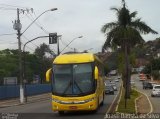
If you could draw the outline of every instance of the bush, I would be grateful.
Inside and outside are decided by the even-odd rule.
[[[159,70],[154,70],[153,72],[152,70],[152,75],[155,81],[156,80],[160,80],[160,74]]]

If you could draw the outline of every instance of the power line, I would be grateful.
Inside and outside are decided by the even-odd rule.
[[[18,10],[15,8],[1,8],[0,10]]]
[[[28,42],[29,40],[25,35],[22,35]],[[37,47],[40,47],[32,42],[31,43],[31,44]]]
[[[12,42],[10,41],[14,39],[0,39],[0,43],[4,43],[5,45],[5,43],[8,44],[6,43],[10,44],[7,42]]]
[[[11,35],[15,35],[17,33],[6,33],[4,34],[0,34],[0,36],[6,36]]]
[[[41,25],[36,22],[33,23],[37,25],[35,26],[37,26],[47,34],[49,34],[49,32],[45,29],[41,26],[43,25]],[[34,18],[32,17],[31,19],[25,12],[25,14],[28,18],[29,19],[33,22]],[[29,14],[31,15],[30,12]]]
[[[0,6],[12,7],[19,8],[26,8],[26,9],[30,7],[23,7],[15,5],[4,4],[0,4]]]
[[[32,42],[30,42],[31,44],[37,47],[40,47],[37,45]],[[29,40],[26,36],[22,35],[28,42]],[[32,50],[32,51],[36,51],[30,48],[31,47],[26,46],[28,48]],[[50,49],[54,51],[53,52],[55,55],[55,50],[54,49]],[[24,45],[24,44],[23,43],[23,45]]]
[[[36,50],[34,50],[28,46],[26,46],[27,48],[34,52]],[[22,43],[21,43],[21,44],[25,45]]]
[[[66,42],[65,44],[63,40],[62,42],[62,39],[60,39],[62,44],[66,47],[72,50],[73,50],[75,49],[68,46],[67,46]]]
[[[43,31],[47,34],[49,34],[49,32],[43,27],[41,27]],[[37,17],[37,16],[35,12],[33,10],[33,12],[35,16],[36,19]],[[37,22],[39,22],[40,26],[42,26],[39,21],[38,19]]]

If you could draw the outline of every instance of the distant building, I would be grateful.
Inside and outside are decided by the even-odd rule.
[[[4,77],[4,81],[3,79],[4,83],[2,84],[7,85],[17,85],[17,77]]]

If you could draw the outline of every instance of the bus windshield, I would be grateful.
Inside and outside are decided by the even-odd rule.
[[[88,94],[94,91],[94,86],[93,71],[92,64],[90,63],[87,63],[83,64],[66,64],[60,65],[58,64],[53,66],[54,71],[53,72],[54,77],[52,82],[53,86],[53,93],[55,93],[59,95],[69,96],[73,96],[80,95]]]

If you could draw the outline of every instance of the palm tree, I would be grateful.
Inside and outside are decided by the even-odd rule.
[[[112,8],[110,9],[116,11],[117,15],[117,21],[115,22],[107,23],[103,26],[101,30],[106,36],[106,40],[102,48],[102,52],[106,51],[104,50],[110,47],[113,48],[121,48],[122,52],[124,53],[125,59],[125,72],[122,77],[126,80],[122,80],[125,82],[126,86],[125,86],[127,93],[126,97],[130,99],[130,95],[128,91],[130,82],[130,69],[129,65],[128,56],[130,53],[131,47],[133,47],[138,44],[144,43],[144,41],[140,34],[140,33],[145,34],[151,33],[156,34],[158,33],[152,29],[139,18],[136,18],[137,13],[136,11],[131,13],[130,12],[126,7],[125,2],[125,0],[122,0],[122,5],[124,5],[120,8]]]

